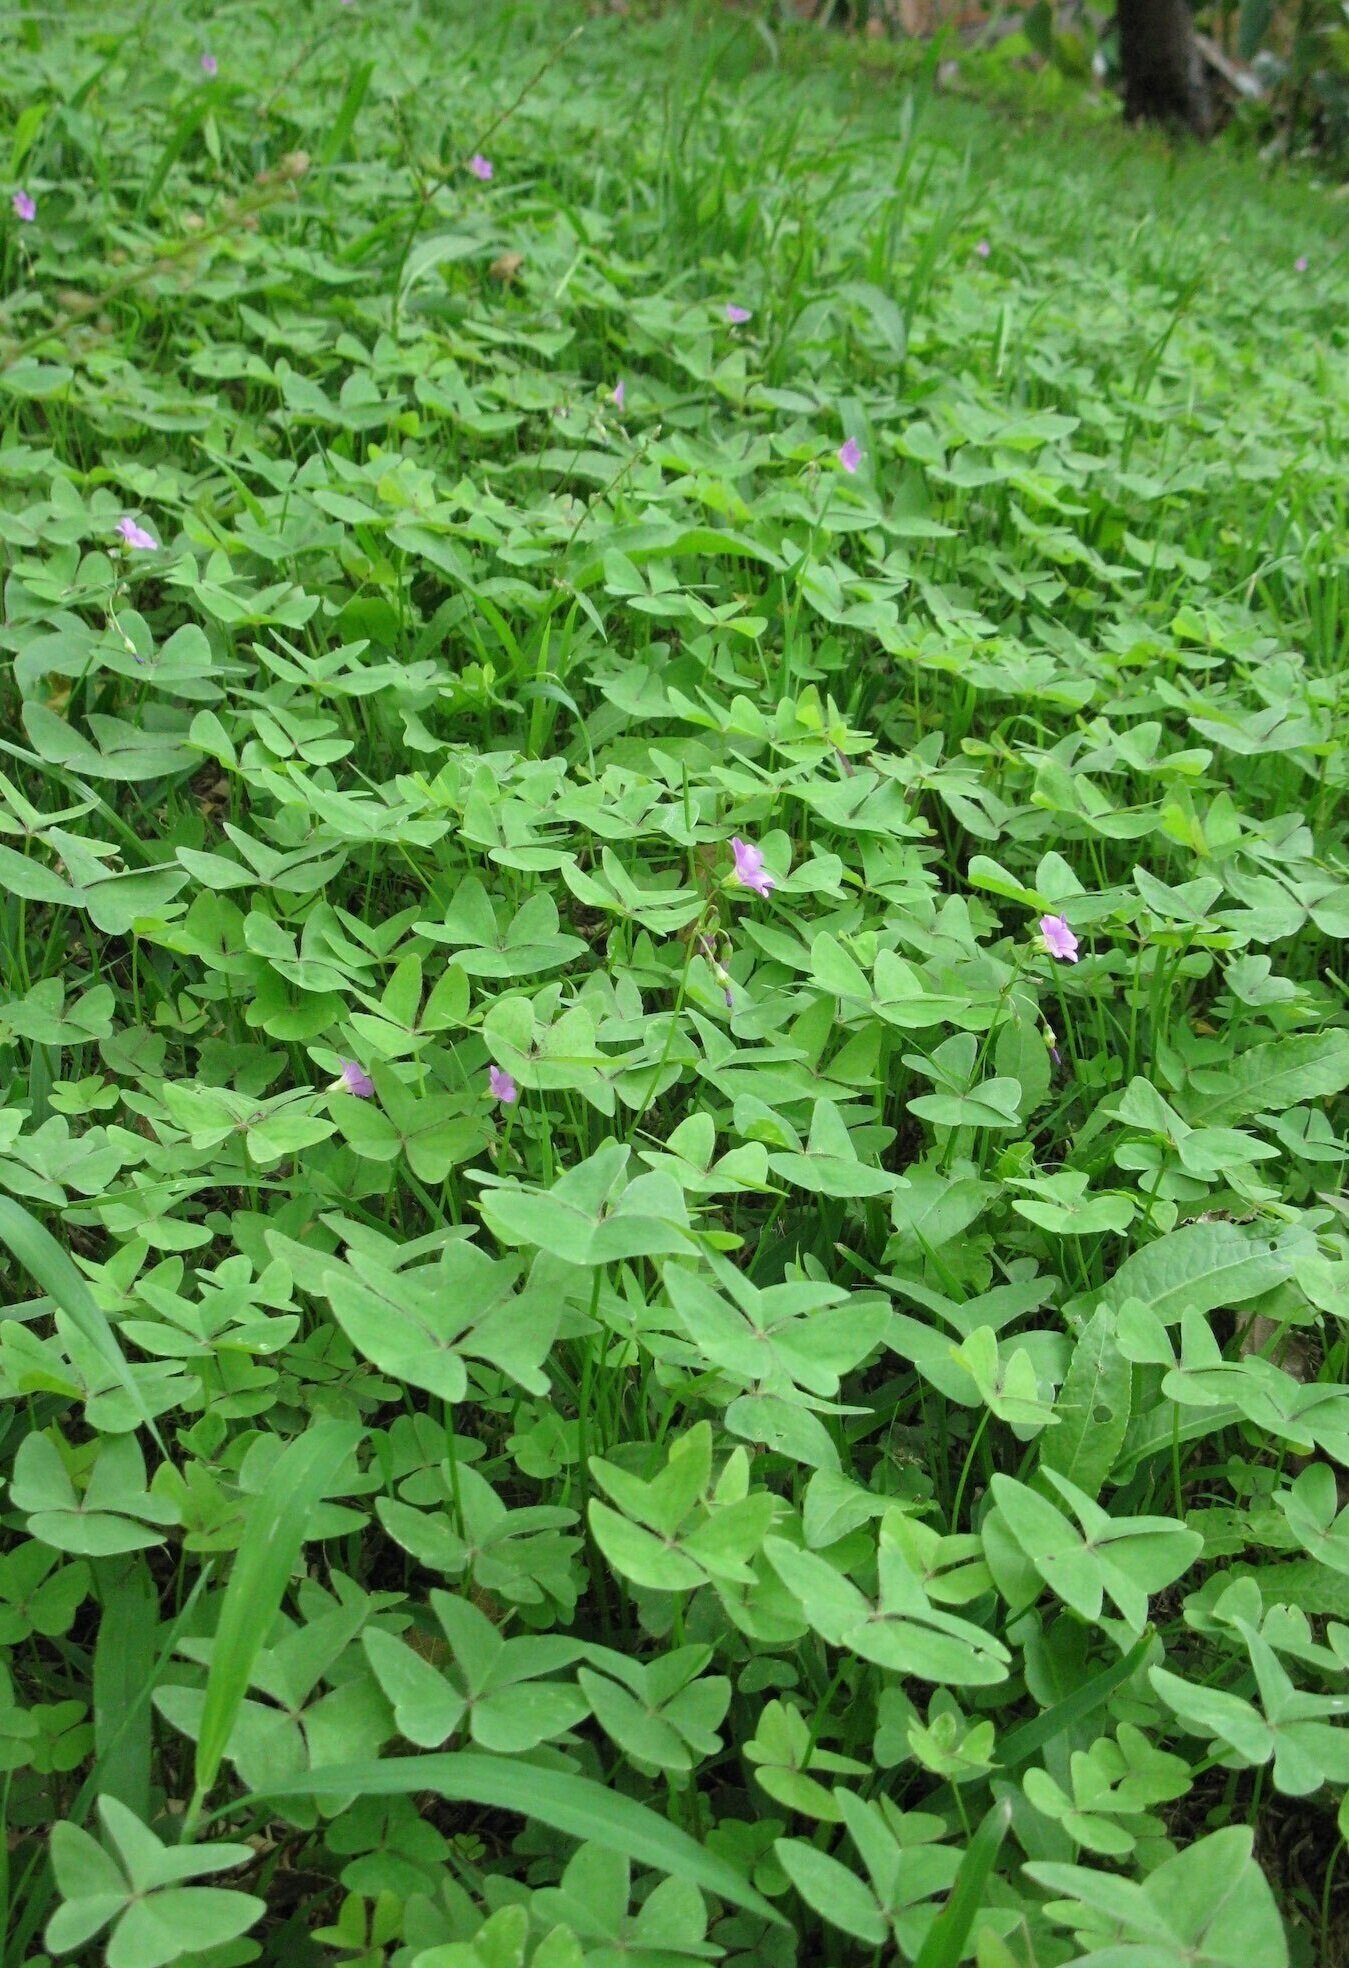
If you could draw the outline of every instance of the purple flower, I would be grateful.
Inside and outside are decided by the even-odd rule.
[[[734,878],[739,884],[752,890],[763,897],[767,897],[777,884],[775,878],[765,869],[763,855],[760,849],[738,837],[733,837],[730,843],[734,859]]]
[[[839,463],[845,472],[851,475],[856,473],[860,465],[863,454],[855,438],[849,436],[836,454]]]
[[[616,384],[612,392],[611,399],[618,412],[623,413],[625,406],[625,383],[621,378]]]
[[[506,1105],[513,1105],[518,1097],[518,1087],[512,1076],[493,1063],[489,1065],[488,1079],[491,1097]]]
[[[976,244],[973,250],[977,256],[983,259],[987,259],[990,255],[991,251],[991,246],[987,239],[981,239]]]
[[[156,551],[159,544],[152,535],[140,526],[129,515],[117,522],[116,531],[128,547],[138,551]]]
[[[333,1084],[332,1091],[341,1091],[359,1099],[368,1099],[373,1097],[375,1091],[373,1081],[356,1060],[343,1060],[339,1077]]]
[[[1061,916],[1046,915],[1040,919],[1039,926],[1044,947],[1051,956],[1064,961],[1074,962],[1078,960],[1078,940],[1071,930],[1065,918]]]
[[[752,311],[734,303],[727,303],[725,310],[725,318],[731,325],[742,325],[750,320]]]
[[[1294,261],[1294,268],[1297,273],[1305,273],[1309,267],[1309,258],[1305,255],[1301,255]]]
[[[32,223],[36,216],[36,202],[26,190],[20,189],[13,194],[11,202],[13,210],[19,219],[25,223]]]
[[[200,66],[205,76],[209,79],[216,77],[219,64],[216,56],[208,51],[202,54],[200,58]]]
[[[493,176],[493,167],[490,161],[479,153],[475,153],[468,162],[467,168],[474,177],[484,182],[490,181]]]

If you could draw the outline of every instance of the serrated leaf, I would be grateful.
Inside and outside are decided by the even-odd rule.
[[[1041,1441],[1041,1464],[1061,1472],[1092,1498],[1098,1495],[1122,1446],[1129,1423],[1132,1370],[1116,1344],[1114,1317],[1103,1307],[1097,1309],[1079,1337],[1054,1409],[1061,1426],[1046,1432]]]

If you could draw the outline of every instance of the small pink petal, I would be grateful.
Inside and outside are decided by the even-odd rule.
[[[1294,261],[1294,269],[1299,273],[1305,273],[1309,267],[1309,258],[1305,255],[1301,255]]]
[[[490,1095],[504,1105],[514,1104],[518,1097],[518,1087],[512,1076],[494,1064],[490,1064],[488,1074]]]
[[[752,311],[734,303],[727,303],[725,310],[725,319],[733,325],[742,325],[750,320]]]
[[[836,454],[839,463],[845,472],[851,475],[856,473],[861,463],[863,454],[855,438],[849,436]]]
[[[1046,915],[1040,919],[1039,926],[1044,946],[1048,953],[1057,959],[1069,962],[1078,962],[1079,942],[1065,919],[1060,916]]]
[[[467,168],[474,177],[484,182],[490,181],[493,176],[493,164],[479,153],[475,153],[468,163]]]
[[[733,879],[740,885],[748,888],[763,897],[767,897],[776,886],[776,879],[765,868],[762,850],[738,837],[733,837],[730,843],[734,860]]]
[[[975,254],[981,258],[985,259],[989,257],[991,252],[991,246],[987,239],[982,239],[976,243],[974,250]]]
[[[371,1099],[375,1091],[373,1081],[356,1060],[344,1060],[338,1080],[333,1083],[333,1090],[344,1092],[358,1099]]]
[[[137,551],[156,551],[159,544],[150,533],[140,526],[129,515],[116,522],[116,531],[128,547]]]
[[[36,202],[26,190],[19,189],[13,194],[11,202],[13,210],[22,223],[32,223],[36,216]]]
[[[217,58],[212,52],[203,52],[200,58],[200,66],[207,79],[217,77],[219,64]]]
[[[625,407],[626,394],[624,381],[620,379],[615,386],[612,392],[611,399],[616,409],[622,414]]]

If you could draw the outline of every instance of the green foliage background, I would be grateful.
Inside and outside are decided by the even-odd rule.
[[[590,22],[567,6],[239,6],[16,15],[3,78],[11,181],[37,212],[5,212],[0,474],[5,656],[0,744],[0,1646],[7,1966],[364,1962],[404,1968],[672,1968],[687,1962],[1250,1968],[1342,1958],[1349,1628],[1346,1114],[1344,207],[1213,158],[1002,122],[839,58],[822,74],[780,67],[752,25]],[[732,838],[763,852],[771,890],[736,882]],[[1078,960],[1045,950],[1042,917],[1067,918]]]

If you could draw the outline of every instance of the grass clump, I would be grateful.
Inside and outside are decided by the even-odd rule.
[[[0,1219],[7,1968],[46,1960],[566,1968],[679,1962],[1258,1968],[1342,1958],[1349,1592],[1346,1150],[1344,214],[1312,189],[1102,133],[1016,132],[979,111],[850,71],[784,72],[746,24],[694,37],[682,12],[637,26],[557,8],[242,5],[216,15],[24,15],[5,72],[14,202],[3,232]]]

